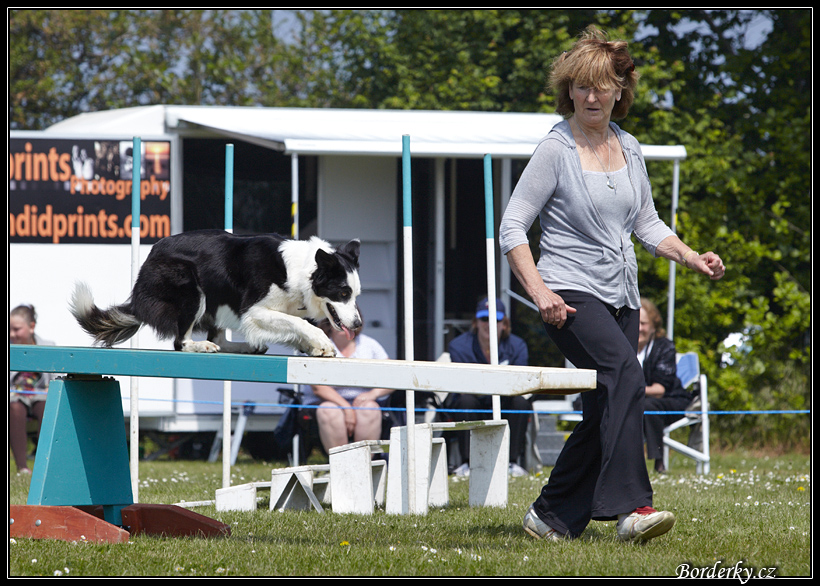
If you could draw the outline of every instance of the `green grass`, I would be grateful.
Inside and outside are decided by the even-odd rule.
[[[676,455],[668,476],[652,474],[656,507],[674,511],[678,521],[672,532],[641,546],[617,542],[614,523],[592,522],[582,536],[573,542],[548,543],[532,540],[521,529],[522,517],[545,481],[546,475],[510,479],[510,499],[506,509],[468,508],[467,482],[450,479],[450,504],[423,516],[393,516],[380,511],[371,516],[308,512],[270,512],[265,501],[255,513],[218,513],[212,505],[192,509],[231,525],[231,536],[218,539],[134,537],[127,544],[101,545],[84,542],[9,540],[9,576],[177,576],[181,577],[268,576],[676,576],[682,564],[701,570],[739,567],[756,573],[773,567],[774,576],[811,576],[811,516],[810,455],[769,456],[716,455],[709,476],[697,476],[692,462]],[[196,461],[140,462],[140,501],[148,503],[212,500],[221,483],[221,464]],[[232,485],[269,478],[272,465],[241,458],[233,470]],[[30,477],[10,472],[9,504],[25,504]]]

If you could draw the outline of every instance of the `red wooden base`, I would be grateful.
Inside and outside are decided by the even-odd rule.
[[[230,535],[230,527],[225,524],[174,505],[134,504],[122,508],[122,519],[125,529],[102,520],[102,506],[81,507],[29,505],[9,505],[9,535],[16,538],[47,539],[112,543],[123,543],[128,541],[131,535],[144,534],[171,537],[191,536],[196,537],[221,537]]]
[[[67,541],[81,541],[111,543],[126,543],[130,536],[129,532],[94,515],[74,507],[66,506],[17,505],[9,505],[9,536],[15,538],[48,539]]]
[[[122,509],[123,526],[128,526],[133,535],[143,534],[173,537],[189,536],[194,537],[221,537],[230,535],[230,527],[223,523],[175,505],[147,504],[133,504]]]

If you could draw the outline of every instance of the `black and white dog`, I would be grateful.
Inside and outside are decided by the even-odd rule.
[[[358,268],[360,243],[355,239],[335,251],[326,241],[314,237],[308,240],[292,240],[276,235],[237,236],[218,229],[183,233],[165,238],[156,243],[141,268],[130,297],[124,304],[104,310],[96,307],[87,286],[80,284],[75,288],[70,310],[85,331],[94,337],[96,343],[108,347],[131,338],[143,324],[151,325],[160,339],[173,338],[175,350],[194,352],[228,352],[265,353],[268,344],[284,344],[312,356],[335,356],[334,349],[324,332],[307,320],[320,321],[326,317],[335,329],[351,334],[363,324],[355,301],[361,290]],[[245,344],[226,341],[225,329],[235,330],[244,336]],[[193,341],[192,333],[207,332],[207,341]]]

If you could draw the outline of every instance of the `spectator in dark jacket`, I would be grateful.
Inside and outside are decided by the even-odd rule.
[[[646,383],[644,411],[683,411],[691,401],[689,393],[684,389],[677,375],[676,364],[676,350],[674,342],[666,337],[661,315],[654,303],[643,297],[641,303],[638,348],[638,358],[642,365]],[[644,430],[647,449],[647,458],[655,460],[655,470],[660,473],[665,473],[663,461],[663,428],[681,417],[678,413],[665,415],[645,415]]]

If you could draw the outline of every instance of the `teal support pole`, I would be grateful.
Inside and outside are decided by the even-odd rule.
[[[229,232],[233,232],[233,194],[234,172],[234,144],[226,144],[226,155],[225,164],[226,168],[225,181],[225,230]]]

